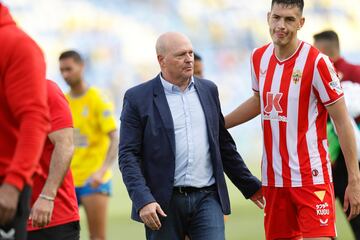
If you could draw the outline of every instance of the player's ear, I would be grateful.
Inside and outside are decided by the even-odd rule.
[[[300,26],[299,24],[298,30],[300,30],[303,26],[305,22],[305,18],[303,17],[301,17],[300,22]]]
[[[268,12],[267,15],[267,21],[269,25],[270,21],[271,12]]]

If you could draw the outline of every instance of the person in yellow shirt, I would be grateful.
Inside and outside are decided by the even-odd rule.
[[[113,112],[113,106],[107,97],[94,87],[88,86],[84,80],[84,62],[80,54],[75,51],[71,50],[62,53],[59,58],[60,70],[63,78],[70,87],[70,91],[66,96],[69,103],[73,118],[74,126],[74,136],[75,152],[71,164],[71,169],[73,174],[77,197],[79,204],[83,205],[86,213],[90,238],[92,240],[102,240],[106,239],[106,220],[108,199],[111,194],[111,172],[110,168],[116,158],[116,151],[118,142],[116,122]]]

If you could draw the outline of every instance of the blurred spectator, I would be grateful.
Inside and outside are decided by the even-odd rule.
[[[194,76],[200,78],[204,78],[203,72],[204,70],[204,68],[201,56],[196,53],[194,53]]]
[[[74,136],[75,152],[71,164],[71,169],[73,174],[78,202],[84,206],[88,222],[88,226],[91,240],[102,240],[106,239],[106,223],[108,199],[111,194],[111,167],[115,159],[118,140],[116,122],[113,112],[113,106],[107,97],[94,87],[89,87],[86,83],[83,76],[84,70],[84,62],[80,54],[75,51],[66,51],[59,56],[61,74],[66,82],[70,87],[70,91],[66,96],[69,102],[74,122]]]
[[[360,106],[358,104],[360,97],[360,91],[359,87],[360,79],[360,66],[351,64],[341,57],[340,50],[340,44],[338,36],[336,32],[331,30],[326,31],[314,35],[314,46],[318,48],[323,53],[329,56],[333,62],[338,75],[341,80],[347,106],[350,109],[357,108],[357,113]],[[343,207],[344,205],[344,197],[346,188],[348,181],[348,176],[343,153],[340,147],[335,128],[329,118],[327,129],[327,134],[329,138],[329,145],[330,155],[332,162],[332,167],[334,186],[335,195],[340,201]],[[350,220],[351,228],[357,240],[360,240],[360,216]],[[360,127],[359,120],[360,120],[360,116],[351,116],[353,117],[357,117],[358,126]],[[347,100],[347,96],[356,99]],[[356,91],[356,89],[359,89],[357,94],[352,91]],[[351,112],[356,112],[356,110],[352,110]],[[345,83],[350,81],[353,83]],[[358,129],[354,130],[358,132]]]

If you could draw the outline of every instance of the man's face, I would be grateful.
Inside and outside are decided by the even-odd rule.
[[[328,56],[331,58],[333,58],[333,56],[332,56],[334,51],[333,50],[334,46],[333,45],[330,41],[322,40],[316,40],[318,41],[314,41],[314,45],[319,51]]]
[[[70,58],[67,58],[60,60],[60,71],[62,76],[66,82],[70,87],[72,87],[76,85],[80,82],[81,82],[81,77],[83,73],[83,64],[81,63],[76,62],[73,58],[69,57]]]
[[[283,4],[277,4],[275,3],[272,8],[268,15],[268,22],[270,34],[273,41],[275,45],[282,47],[286,46],[297,38],[297,32],[303,25],[305,20],[302,16],[300,9],[296,6],[291,5],[287,6]]]
[[[195,60],[194,63],[194,76],[201,78],[203,78],[203,64],[201,60]]]
[[[193,53],[193,49],[191,44],[188,39],[184,38],[178,38],[171,42],[167,48],[166,53],[162,56],[159,57],[160,66],[162,67],[162,71],[171,78],[177,80],[188,80],[193,74],[194,57]]]

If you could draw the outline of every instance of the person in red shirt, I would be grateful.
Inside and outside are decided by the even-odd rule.
[[[30,189],[32,184],[32,177],[35,171],[42,152],[46,134],[49,129],[49,116],[46,98],[45,63],[42,52],[35,42],[25,33],[17,27],[6,7],[0,3],[0,120],[1,124],[0,131],[0,238],[21,240],[26,239],[26,225],[29,212]]]
[[[253,51],[251,58],[252,87],[255,94],[225,118],[225,123],[227,128],[246,122],[260,114],[263,131],[264,147],[262,162],[262,188],[266,203],[264,214],[265,231],[266,239],[331,239],[336,237],[335,220],[334,195],[331,170],[331,164],[328,157],[328,148],[326,130],[327,117],[329,113],[338,131],[339,141],[344,154],[349,179],[344,198],[344,209],[349,210],[348,219],[356,217],[360,212],[360,173],[358,167],[355,138],[352,125],[347,111],[340,82],[328,57],[321,53],[313,46],[297,38],[297,33],[303,26],[305,22],[303,15],[304,0],[272,0],[271,9],[267,17],[272,42]]]
[[[340,42],[338,36],[336,32],[331,30],[327,30],[329,31],[324,31],[314,35],[314,44],[321,52],[330,57],[333,63],[339,77],[341,81],[350,81],[354,83],[360,84],[360,65],[351,64],[342,57],[340,51]],[[360,127],[360,116],[357,116],[355,120]]]
[[[73,140],[73,126],[71,112],[67,101],[64,95],[55,83],[47,80],[48,102],[50,113],[51,125],[51,129],[46,140],[42,156],[40,160],[40,166],[39,171],[35,174],[33,192],[31,199],[31,204],[32,208],[28,222],[28,240],[48,239],[55,240],[79,240],[79,218],[77,202],[73,180],[69,167],[74,149]]]
[[[341,81],[349,81],[360,84],[360,65],[355,65],[348,62],[343,58],[341,57],[340,50],[340,45],[339,38],[336,32],[332,30],[329,30],[318,33],[313,36],[314,40],[314,46],[318,48],[321,52],[327,55],[333,62],[336,70]],[[344,156],[340,149],[338,156],[332,165],[332,169],[334,184],[334,189],[335,195],[340,201],[343,207],[344,203],[344,197],[346,188],[348,181],[348,176],[344,158]],[[351,228],[355,236],[356,240],[360,240],[360,215],[350,221]],[[360,117],[359,115],[357,123],[359,124]]]

